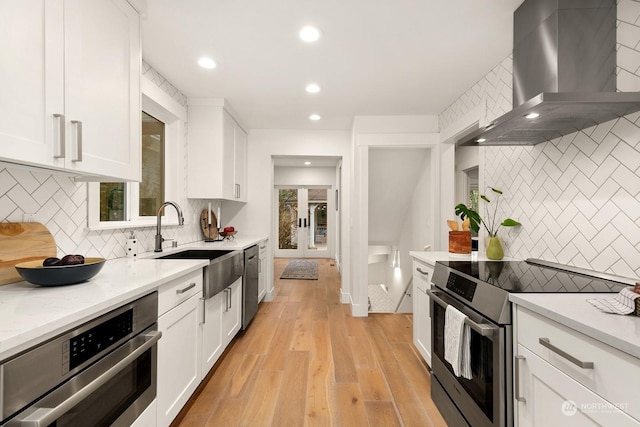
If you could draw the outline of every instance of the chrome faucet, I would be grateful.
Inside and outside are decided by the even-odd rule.
[[[154,252],[162,252],[162,242],[166,240],[161,236],[161,213],[165,206],[169,205],[173,206],[176,210],[178,215],[178,224],[183,226],[184,222],[184,218],[180,207],[174,202],[170,201],[165,201],[159,208],[157,214],[157,231],[155,237],[155,247]]]

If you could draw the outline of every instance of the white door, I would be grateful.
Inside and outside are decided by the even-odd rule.
[[[329,187],[321,188],[290,188],[277,188],[275,192],[276,199],[275,204],[277,210],[276,215],[278,238],[276,252],[276,257],[305,258],[328,258],[333,256],[332,246],[333,238],[333,219],[335,215],[331,215],[333,208],[333,198],[329,196],[333,193]]]

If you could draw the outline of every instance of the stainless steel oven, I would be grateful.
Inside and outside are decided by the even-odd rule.
[[[157,293],[154,292],[75,328],[3,362],[0,366],[0,378],[2,386],[0,397],[1,423],[10,426],[129,426],[156,397],[156,376],[157,342],[161,335],[156,326],[157,318]]]
[[[432,398],[449,425],[455,426],[504,427],[513,425],[513,392],[512,375],[513,359],[510,293],[618,292],[624,285],[598,273],[544,261],[530,259],[525,261],[438,261],[434,269],[433,280],[434,287],[429,291],[431,312],[432,344]],[[470,327],[471,380],[455,376],[452,367],[444,358],[445,311],[449,304],[467,316],[465,321]]]
[[[469,425],[465,419],[472,419],[474,426],[501,426],[510,425],[512,421],[512,414],[507,412],[507,401],[512,392],[510,386],[511,381],[509,363],[511,356],[511,325],[498,325],[455,300],[442,291],[429,290],[431,308],[432,346],[432,397],[438,408],[448,408],[443,416],[452,425],[460,426]],[[471,380],[455,376],[450,364],[445,361],[444,350],[445,311],[448,305],[453,306],[467,316],[467,320],[471,333],[470,346]],[[455,407],[448,407],[452,403],[448,396],[455,396]]]

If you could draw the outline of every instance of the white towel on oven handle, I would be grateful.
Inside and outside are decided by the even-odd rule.
[[[450,363],[456,376],[461,376],[467,379],[471,379],[470,354],[470,337],[471,333],[470,328],[465,322],[467,316],[452,306],[448,305],[445,312],[444,343],[444,356],[446,361]]]

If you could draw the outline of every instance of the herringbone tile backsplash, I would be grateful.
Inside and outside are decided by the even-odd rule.
[[[640,114],[632,114],[549,142],[527,147],[486,147],[483,154],[484,162],[485,186],[499,188],[504,191],[499,219],[511,216],[524,224],[516,229],[502,231],[507,256],[519,258],[539,258],[634,278],[640,277]],[[486,100],[489,120],[509,111],[512,103],[512,59],[510,55],[440,115],[440,129],[445,128],[480,102]],[[632,0],[619,0],[618,7],[617,47],[617,87],[619,91],[640,91],[640,2]]]
[[[44,170],[0,167],[0,221],[22,222],[24,213],[35,213],[36,221],[45,224],[55,238],[59,255],[75,253],[112,259],[125,256],[125,246],[130,229],[91,231],[87,230],[87,184],[76,182],[71,178],[61,174],[53,174]],[[175,201],[182,207],[186,225],[181,227],[163,225],[163,237],[177,240],[181,244],[202,240],[203,236],[199,226],[199,214],[208,201],[182,198]],[[181,93],[148,64],[143,62],[142,72],[181,105],[186,106],[186,97]],[[154,246],[155,227],[133,229],[139,241],[139,252],[152,251]],[[184,166],[181,194],[186,194],[186,157],[181,164]],[[186,155],[187,149],[181,150]]]

